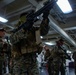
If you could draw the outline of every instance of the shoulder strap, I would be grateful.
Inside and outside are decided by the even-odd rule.
[[[41,40],[40,35],[40,30],[36,30],[38,31],[35,31],[36,39],[36,43],[38,44],[43,41]]]

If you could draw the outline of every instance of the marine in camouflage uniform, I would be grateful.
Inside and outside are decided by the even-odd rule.
[[[61,59],[59,55],[59,50],[55,49],[53,49],[50,53],[50,55],[45,59],[49,61],[47,62],[48,66],[48,71],[49,75],[59,75],[59,72],[61,63]]]
[[[61,73],[61,75],[65,75],[65,68],[64,63],[65,65],[65,59],[69,59],[69,58],[62,49],[62,48],[57,45],[52,51],[48,53],[49,55],[47,58],[45,57],[47,61],[48,58],[48,69],[49,75],[59,75],[59,70]],[[49,54],[49,53],[50,53],[51,54]],[[46,54],[46,56],[47,56],[47,55]]]
[[[14,52],[13,50],[12,53],[13,51],[12,55],[13,53],[11,63],[12,63],[11,66],[12,75],[39,75],[38,70],[36,59],[36,52],[23,53],[23,54],[18,50],[20,49],[17,49],[17,46],[16,45],[13,46],[16,46],[16,47],[12,47],[14,48]],[[41,47],[40,51],[42,49]],[[15,51],[15,48],[16,50],[18,51]],[[34,49],[33,47],[32,49]],[[26,50],[25,48],[24,50]]]
[[[49,20],[47,15],[47,18],[44,12],[43,18],[44,18],[42,22],[41,23],[40,28],[32,27],[31,29],[27,30],[25,28],[21,30],[15,34],[12,34],[11,38],[12,40],[13,45],[12,50],[12,58],[10,64],[11,62],[10,66],[11,64],[11,71],[12,75],[39,75],[37,63],[36,58],[36,53],[40,53],[42,50],[42,45],[41,47],[39,42],[37,45],[36,40],[36,34],[35,33],[38,29],[40,31],[41,35],[46,35],[48,33],[49,27],[48,28]],[[24,17],[26,20],[26,13],[25,15],[23,14],[20,19],[20,22],[24,23],[23,22],[22,20],[24,20],[25,23]],[[17,23],[17,28],[19,26]]]

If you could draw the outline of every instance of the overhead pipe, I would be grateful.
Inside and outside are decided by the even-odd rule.
[[[11,29],[14,29],[14,27],[9,24],[7,24],[0,22],[0,24],[1,24]]]
[[[76,26],[74,27],[65,28],[62,30],[66,31],[71,30],[76,30]],[[53,30],[50,30],[48,33],[49,36],[50,34],[51,33],[56,34],[57,32]],[[39,24],[38,22],[37,24]]]
[[[55,23],[55,20],[51,18],[51,15],[49,15],[50,24],[49,22],[51,28],[52,27],[56,32],[57,30],[57,34],[58,33],[63,37],[71,44],[75,47],[76,47],[76,42],[73,40],[74,39],[70,37],[63,29],[59,27],[57,23]],[[29,0],[30,3],[35,4],[32,2],[37,2],[34,0]],[[44,5],[42,5],[38,7],[41,7],[39,9]],[[37,6],[38,5],[34,6],[37,7]]]

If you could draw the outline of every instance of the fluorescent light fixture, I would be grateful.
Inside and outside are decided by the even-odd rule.
[[[58,0],[57,3],[58,7],[59,6],[63,13],[69,13],[73,11],[68,0]]]
[[[46,45],[55,45],[57,43],[53,42],[45,42]]]
[[[67,53],[73,53],[71,51],[67,50]]]
[[[0,17],[0,22],[6,23],[7,21],[8,23],[8,20],[2,17]]]
[[[46,42],[44,43],[48,45],[54,45],[52,43]]]
[[[41,39],[44,37],[40,36]]]

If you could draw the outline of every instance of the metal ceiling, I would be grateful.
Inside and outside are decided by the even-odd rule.
[[[0,8],[1,8],[13,2],[14,1],[16,0],[0,0]]]
[[[57,8],[59,7],[56,8],[55,6],[53,9],[50,13],[50,17],[49,15],[50,21],[50,26],[53,28],[50,28],[50,30],[51,34],[46,35],[51,37],[50,38],[51,40],[52,36],[53,35],[57,35],[55,37],[52,38],[55,38],[57,36],[58,37],[60,37],[62,35],[66,40],[70,41],[71,40],[71,44],[75,46],[76,46],[76,45],[75,41],[73,42],[72,40],[76,40],[75,29],[76,31],[76,20],[75,22],[76,18],[76,0],[69,0],[70,3],[72,7],[73,11],[73,12],[68,14],[64,14],[60,11],[61,10]],[[2,16],[8,19],[9,20],[8,23],[5,24],[1,23],[0,22],[0,27],[2,27],[6,28],[7,31],[9,31],[9,30],[14,28],[14,26],[17,22],[19,19],[19,15],[24,12],[28,12],[33,9],[35,9],[38,5],[38,3],[41,3],[43,1],[48,1],[46,0],[0,0],[0,16]],[[72,38],[66,36],[66,33],[67,33],[73,38],[75,39],[70,39]],[[53,17],[53,21],[51,23],[51,21]],[[64,29],[62,30],[60,32],[60,29]],[[58,30],[57,27],[56,26],[58,26]],[[65,32],[63,32],[64,30]]]

